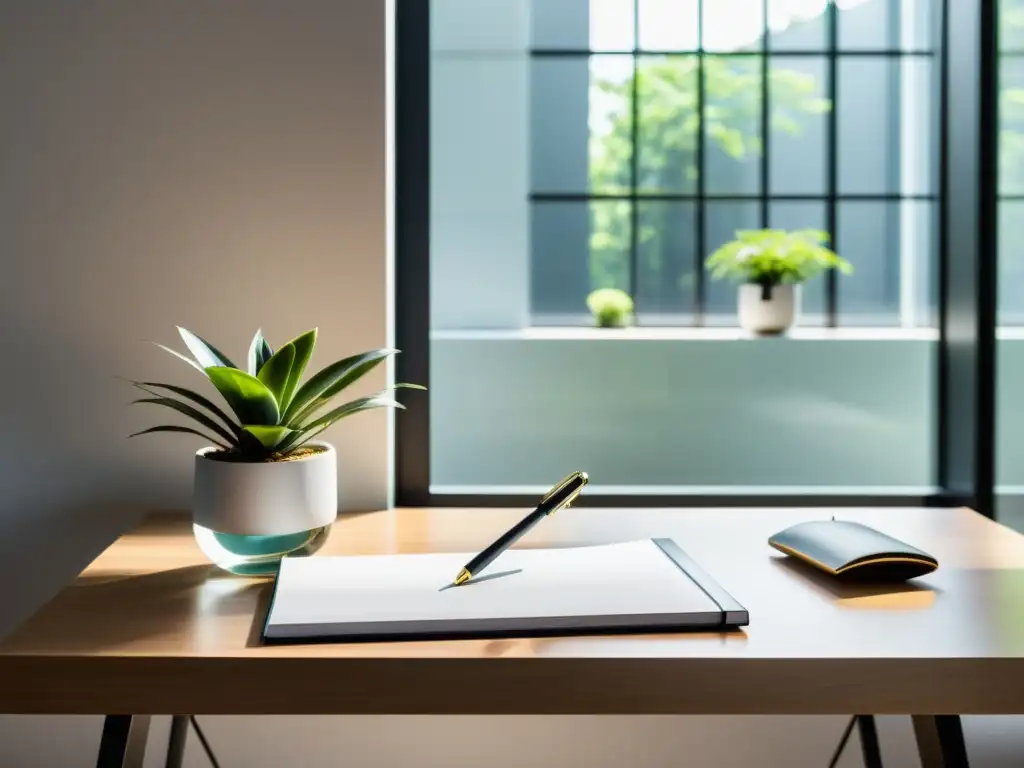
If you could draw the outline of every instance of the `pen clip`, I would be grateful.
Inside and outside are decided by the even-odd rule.
[[[564,501],[556,508],[551,510],[548,514],[552,514],[562,508],[568,507],[571,503],[577,499],[588,480],[587,475],[579,470],[568,475],[548,492],[541,501],[542,505],[574,481],[581,480],[579,487]]]

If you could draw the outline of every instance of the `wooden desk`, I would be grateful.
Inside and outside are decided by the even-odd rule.
[[[520,546],[578,545],[654,536],[671,536],[750,611],[750,626],[743,632],[664,635],[262,647],[258,637],[269,594],[269,582],[223,575],[204,562],[185,519],[152,520],[118,540],[67,587],[0,646],[0,713],[394,713],[753,714],[898,713],[920,715],[1024,712],[1024,538],[965,509],[843,510],[836,516],[866,522],[935,554],[942,565],[937,572],[902,587],[845,587],[785,560],[765,543],[770,534],[794,522],[833,514],[806,510],[635,510],[571,509],[540,525]],[[340,518],[322,554],[475,551],[522,514],[522,510],[406,509]],[[955,765],[962,742],[957,718],[919,717],[915,722],[925,751],[952,738],[952,750],[938,751],[935,765]]]

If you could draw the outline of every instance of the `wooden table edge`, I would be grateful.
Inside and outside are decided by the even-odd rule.
[[[845,714],[864,711],[879,714],[1024,714],[1024,692],[1002,684],[1020,665],[1020,660],[964,659],[541,658],[319,657],[103,657],[17,656],[0,657],[0,713],[41,714],[97,714],[110,712],[224,714],[541,714],[614,715],[703,714]],[[182,687],[181,680],[199,681]]]

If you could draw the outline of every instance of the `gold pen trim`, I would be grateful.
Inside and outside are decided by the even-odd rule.
[[[472,575],[467,569],[463,568],[459,573],[455,579],[454,584],[458,586],[468,581],[472,576]]]
[[[562,508],[567,507],[578,498],[589,479],[585,472],[577,471],[568,475],[556,485],[542,498],[541,503],[548,501],[553,496],[559,492],[572,482],[578,479],[582,481],[578,489],[558,507],[552,510],[549,514],[552,514]]]

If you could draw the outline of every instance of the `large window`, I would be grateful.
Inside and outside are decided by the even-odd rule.
[[[399,500],[405,503],[523,503],[572,469],[591,472],[588,500],[625,504],[975,503],[991,511],[993,284],[995,221],[994,41],[991,3],[972,0],[398,0],[397,133],[397,312],[400,379],[429,383],[428,411],[412,408],[396,421]],[[703,265],[708,254],[742,228],[764,227],[825,229],[857,272],[808,285],[801,327],[785,339],[755,339],[727,326],[735,325],[735,287],[710,281]],[[1017,100],[1006,72],[1017,61],[1003,40],[1003,274],[1013,258],[1011,207],[1024,203],[1024,189],[1007,188]],[[587,329],[586,295],[599,287],[621,287],[635,296],[641,329]],[[1003,321],[1016,300],[1003,293]]]
[[[999,324],[1005,326],[1024,326],[1024,251],[1020,248],[1018,223],[1024,218],[1024,0],[1001,0],[999,19],[1000,60],[999,77],[999,219]]]
[[[998,355],[997,471],[996,476],[1000,517],[1024,529],[1024,454],[1019,437],[1024,424],[1024,400],[1021,396],[1021,383],[1024,379],[1024,312],[1024,253],[1020,245],[1020,223],[1024,218],[1024,0],[999,0],[998,135],[998,322],[999,326]]]
[[[618,287],[634,295],[639,321],[646,325],[714,325],[735,323],[735,288],[708,280],[702,264],[708,253],[742,228],[817,228],[831,233],[838,251],[856,265],[852,278],[817,280],[805,289],[803,325],[914,326],[934,325],[939,136],[938,55],[942,8],[940,0],[699,0],[545,0],[531,5],[529,62],[530,311],[533,324],[562,325],[585,322],[585,296],[596,287]]]

